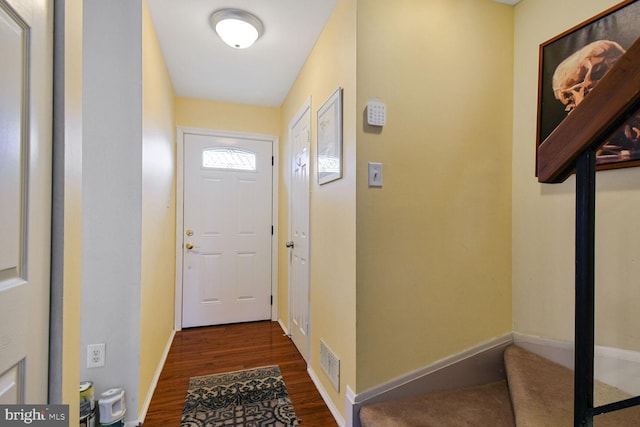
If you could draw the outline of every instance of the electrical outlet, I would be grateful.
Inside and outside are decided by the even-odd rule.
[[[99,344],[91,344],[87,346],[87,368],[94,368],[101,367],[105,366],[105,355],[106,357],[105,348],[105,343]]]

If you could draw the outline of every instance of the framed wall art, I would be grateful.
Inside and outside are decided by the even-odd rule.
[[[541,144],[584,98],[613,65],[640,36],[640,0],[627,0],[576,26],[540,45],[537,124],[537,145]],[[640,165],[640,111],[638,111],[605,142],[597,152],[596,161],[599,170]]]
[[[338,87],[336,91],[328,98],[318,111],[317,116],[317,171],[318,183],[321,185],[342,178],[342,88]]]

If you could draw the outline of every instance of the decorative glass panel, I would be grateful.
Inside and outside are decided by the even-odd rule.
[[[206,168],[256,171],[256,154],[248,151],[232,148],[223,147],[225,148],[215,148],[204,150],[202,157],[202,166]]]

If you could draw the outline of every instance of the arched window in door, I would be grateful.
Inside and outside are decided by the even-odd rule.
[[[202,151],[202,167],[212,169],[228,169],[233,170],[256,171],[256,154],[252,152],[245,150],[226,147],[217,147],[213,148],[208,148]]]

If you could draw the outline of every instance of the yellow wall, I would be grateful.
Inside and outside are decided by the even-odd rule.
[[[280,108],[247,105],[210,100],[176,97],[176,122],[178,126],[208,129],[271,135],[280,135]]]
[[[364,390],[511,331],[511,161],[514,8],[487,0],[358,0],[357,89],[357,392]],[[379,133],[363,130],[363,113],[369,97],[381,97],[387,105],[387,124]],[[383,162],[384,188],[367,188],[367,162]]]
[[[279,242],[289,241],[289,207],[290,163],[289,124],[308,98],[311,97],[312,137],[311,145],[310,250],[311,286],[310,331],[310,365],[337,408],[345,416],[345,398],[346,384],[355,389],[355,189],[356,120],[355,99],[355,34],[356,0],[340,0],[282,106],[282,134],[280,155]],[[317,182],[315,165],[317,111],[339,86],[343,88],[343,178],[321,186]],[[337,393],[321,369],[319,358],[320,338],[340,359],[340,393]],[[279,317],[286,326],[288,322],[288,250],[279,244]]]
[[[175,139],[174,90],[158,42],[146,1],[143,1],[143,99],[142,188],[142,250],[139,391],[138,409],[142,411],[155,375],[173,332],[175,281]]]
[[[553,0],[525,0],[515,8],[515,88],[513,154],[513,295],[514,331],[561,340],[573,341],[574,273],[574,236],[575,180],[573,176],[561,184],[539,184],[534,177],[537,100],[538,48],[540,44],[619,2],[615,0],[568,0],[560,2]],[[640,334],[636,326],[638,322],[637,308],[640,303],[640,288],[633,278],[640,276],[640,232],[632,224],[632,213],[640,209],[640,168],[597,172],[596,253],[596,344],[637,351],[640,351]]]
[[[83,0],[67,0],[64,9],[65,16],[64,97],[64,136],[65,140],[64,163],[64,211],[63,296],[63,322],[62,403],[69,405],[69,425],[79,425],[79,401],[78,388],[80,381],[80,353],[78,349],[80,341],[81,272],[82,244],[82,70],[82,44],[83,36],[82,14]]]

